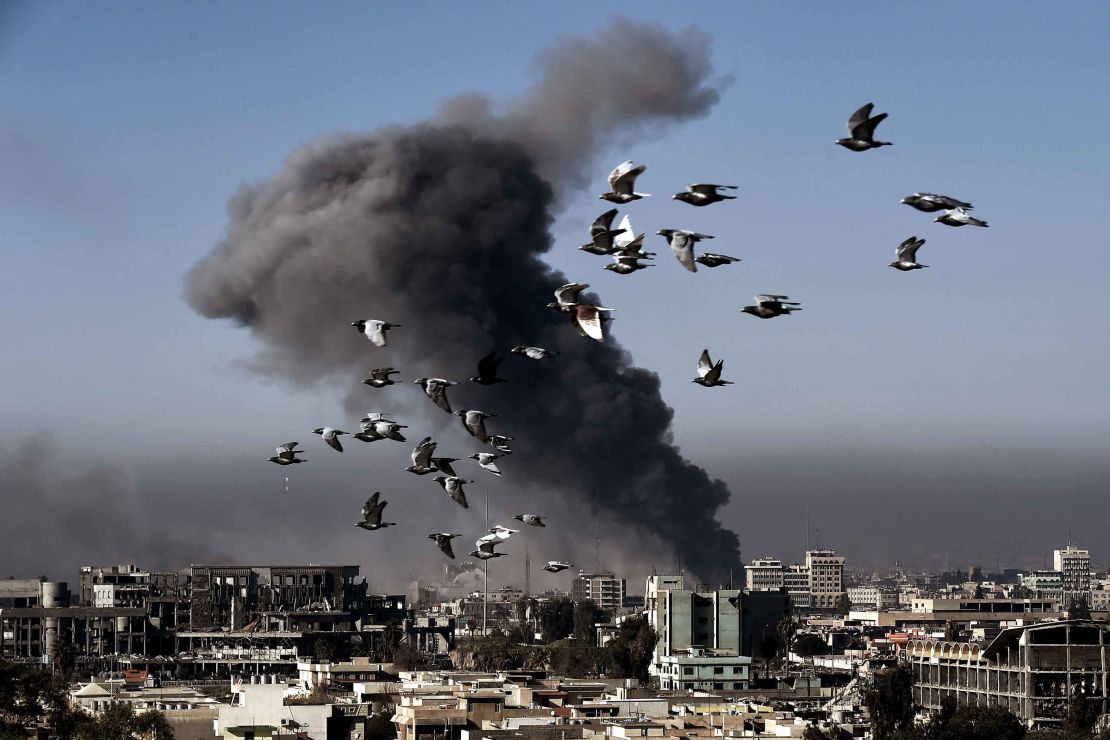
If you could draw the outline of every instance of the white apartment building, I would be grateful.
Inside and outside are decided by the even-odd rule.
[[[1054,570],[1061,572],[1062,586],[1065,593],[1075,594],[1089,592],[1091,588],[1091,572],[1089,550],[1080,549],[1069,543],[1065,550],[1054,550],[1053,560]]]
[[[704,690],[709,691],[748,690],[751,657],[741,656],[733,651],[708,649],[693,647],[683,651],[677,651],[665,656],[660,656],[656,665],[660,688],[666,691]]]
[[[846,592],[852,609],[867,609],[882,610],[896,608],[899,603],[899,593],[892,590],[881,589],[877,586],[858,586],[846,588]]]
[[[782,562],[777,559],[766,557],[753,560],[746,570],[746,584],[748,590],[757,591],[778,591],[784,587],[784,576]]]

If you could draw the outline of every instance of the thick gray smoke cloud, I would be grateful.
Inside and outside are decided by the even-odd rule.
[[[537,58],[539,82],[498,117],[475,95],[447,104],[441,119],[427,124],[329,140],[297,151],[273,179],[243,188],[231,201],[228,237],[190,271],[184,284],[189,305],[206,317],[232,319],[250,328],[264,347],[251,363],[260,372],[297,382],[327,380],[349,385],[348,406],[353,413],[379,407],[396,412],[401,398],[443,424],[449,417],[432,408],[411,383],[375,393],[357,384],[367,367],[393,365],[408,379],[426,375],[464,381],[453,393],[454,406],[498,413],[494,430],[516,436],[511,464],[514,475],[555,495],[576,497],[585,513],[596,496],[605,511],[675,547],[690,570],[708,580],[720,581],[740,565],[738,537],[715,521],[716,512],[729,498],[727,487],[681,457],[671,441],[671,410],[662,402],[657,375],[634,366],[615,340],[602,345],[578,336],[563,317],[544,308],[556,286],[569,281],[540,260],[552,244],[548,231],[557,187],[575,184],[602,145],[641,135],[657,126],[705,114],[716,100],[704,40],[695,31],[675,36],[655,26],[618,21],[593,39],[565,39]],[[556,361],[539,363],[511,357],[501,370],[511,382],[487,389],[466,382],[480,357],[494,347],[504,353],[518,343],[538,344],[562,353]],[[356,318],[379,318],[402,324],[385,350],[375,350],[347,324]],[[400,508],[392,515],[435,527],[426,514]]]
[[[119,468],[108,465],[66,465],[59,444],[48,434],[39,434],[20,443],[14,450],[0,450],[0,508],[4,513],[0,520],[0,577],[31,577],[42,574],[74,584],[76,564],[93,564],[135,562],[152,569],[176,569],[188,563],[191,555],[201,551],[214,554],[206,532],[182,532],[171,518],[152,513],[145,507],[134,480]]]

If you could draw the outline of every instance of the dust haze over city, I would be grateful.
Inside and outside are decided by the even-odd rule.
[[[73,6],[24,3],[0,17],[0,213],[3,224],[0,480],[0,576],[65,578],[89,563],[138,562],[155,569],[215,562],[354,563],[380,592],[441,573],[445,562],[427,532],[462,532],[465,545],[491,524],[528,510],[549,517],[545,530],[516,534],[489,568],[491,582],[522,585],[526,549],[534,583],[565,589],[568,577],[538,571],[550,559],[620,572],[637,591],[648,573],[683,570],[717,586],[741,575],[742,563],[767,552],[794,561],[813,542],[834,547],[857,567],[1038,566],[1055,544],[1106,541],[1110,388],[1104,214],[1107,69],[1095,29],[1108,18],[1100,5],[1079,6],[1066,18],[1032,6],[994,17],[966,17],[955,6],[854,10],[785,5],[611,6],[346,7],[345,15],[303,7]],[[652,196],[620,207],[656,254],[655,268],[623,277],[601,269],[608,260],[581,252],[613,166],[628,159],[648,165],[636,187]],[[496,412],[489,429],[517,438],[496,479],[465,458],[482,447],[410,381],[421,376],[450,378],[452,407]],[[405,474],[413,444],[430,434],[467,480],[470,509],[457,508],[430,478]],[[588,282],[587,301],[615,309],[603,344],[578,335],[566,316],[544,308],[558,285]],[[340,456],[311,432],[324,425],[355,432],[364,412],[385,411],[405,425],[406,443],[345,441]],[[950,228],[898,202],[915,191],[967,198],[990,228]],[[660,228],[684,228],[716,236],[699,246],[743,261],[690,274],[673,260]],[[876,134],[894,146],[857,154],[833,145],[851,112],[870,100],[888,116]],[[736,184],[738,199],[697,210],[668,197],[694,181]],[[738,312],[758,293],[787,293],[805,310],[764,322]],[[897,244],[912,234],[928,239],[920,258],[930,269],[904,274],[887,268]],[[373,490],[389,501],[387,529],[369,533],[353,526]],[[706,346],[734,385],[710,389],[689,383]],[[400,323],[380,349],[349,326],[364,317]],[[497,387],[467,381],[489,350],[506,356]],[[297,439],[309,463],[281,468],[266,462],[276,444]],[[360,383],[370,367],[398,368],[398,385],[374,390]],[[540,363],[508,353],[515,344],[541,345],[560,354]]]

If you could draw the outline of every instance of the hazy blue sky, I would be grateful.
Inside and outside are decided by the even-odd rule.
[[[800,557],[807,506],[827,543],[861,564],[904,558],[918,564],[1036,562],[1071,531],[1104,563],[1110,511],[1110,315],[1105,202],[1110,183],[1109,6],[1103,3],[634,3],[7,3],[0,15],[0,408],[0,498],[12,539],[43,520],[14,481],[33,447],[53,473],[100,463],[125,480],[127,517],[157,533],[175,530],[170,513],[202,507],[215,523],[207,543],[179,542],[173,558],[202,560],[217,552],[242,561],[285,553],[265,532],[251,531],[251,509],[274,506],[279,474],[262,463],[275,443],[326,423],[342,424],[335,388],[291,388],[260,381],[241,367],[254,348],[245,331],[197,317],[181,300],[182,276],[223,235],[228,197],[242,184],[274,173],[293,149],[322,135],[423,120],[448,96],[475,89],[505,101],[528,85],[531,55],[564,33],[590,33],[618,13],[709,32],[716,71],[734,80],[710,115],[632,147],[614,146],[600,162],[593,188],[570,200],[555,225],[550,263],[592,286],[620,314],[613,331],[639,363],[660,373],[682,452],[731,485],[734,500],[721,519],[739,533],[746,556]],[[577,251],[610,167],[629,157],[650,166],[639,187],[657,196],[627,209],[655,251],[666,251],[658,227],[694,228],[717,236],[710,249],[744,258],[741,265],[689,275],[662,252],[656,269],[625,278],[603,271],[601,260]],[[948,228],[898,202],[917,189],[971,200],[991,229]],[[323,517],[301,542],[293,520],[281,534],[303,559],[369,561],[364,538],[329,536]],[[891,115],[879,130],[895,146],[857,155],[833,145],[849,113],[868,100]],[[740,200],[702,210],[669,200],[669,194],[697,180],[737,184]],[[758,292],[784,292],[804,302],[803,313],[762,322],[735,310]],[[702,347],[723,358],[734,387],[713,392],[689,384]],[[913,233],[929,240],[918,257],[932,269],[903,275],[887,267],[896,244]],[[101,558],[96,538],[76,555],[55,541],[48,564]],[[67,477],[51,501],[55,511],[81,499],[82,486]],[[35,558],[3,549],[0,570],[29,571]],[[347,455],[321,476],[362,473]],[[353,485],[328,476],[306,486]]]

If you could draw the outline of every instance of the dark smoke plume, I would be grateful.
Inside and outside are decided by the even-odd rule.
[[[47,434],[38,434],[10,450],[0,450],[0,512],[0,577],[33,577],[41,574],[73,584],[75,565],[135,562],[152,569],[180,568],[198,549],[213,553],[205,532],[179,532],[176,522],[159,514],[151,517],[132,477],[112,465],[70,466],[58,462],[63,456],[56,441]]]
[[[558,187],[576,184],[600,148],[647,133],[658,125],[704,115],[716,100],[704,39],[694,30],[677,37],[655,26],[618,21],[593,39],[566,39],[538,57],[538,83],[499,116],[477,95],[446,104],[441,119],[426,124],[328,140],[296,151],[273,179],[243,188],[231,201],[228,237],[190,271],[185,282],[187,302],[202,316],[233,319],[251,329],[264,346],[251,365],[260,372],[299,383],[327,379],[350,387],[347,406],[353,413],[375,406],[396,411],[399,397],[446,423],[411,383],[374,396],[357,384],[366,368],[393,364],[408,379],[425,375],[465,381],[453,392],[455,408],[478,408],[500,414],[490,426],[517,437],[511,468],[552,495],[577,498],[585,515],[596,496],[604,510],[678,549],[687,567],[703,578],[718,581],[740,565],[738,538],[714,519],[730,495],[725,485],[679,456],[670,433],[672,411],[662,402],[657,375],[631,365],[630,357],[614,340],[602,345],[578,336],[564,318],[545,309],[555,287],[569,281],[540,260],[552,245],[548,231]],[[466,383],[479,357],[495,347],[504,352],[521,342],[560,351],[556,361],[541,363],[510,357],[501,373],[512,382],[486,389]],[[375,350],[347,324],[356,318],[379,318],[402,324],[385,350]]]

